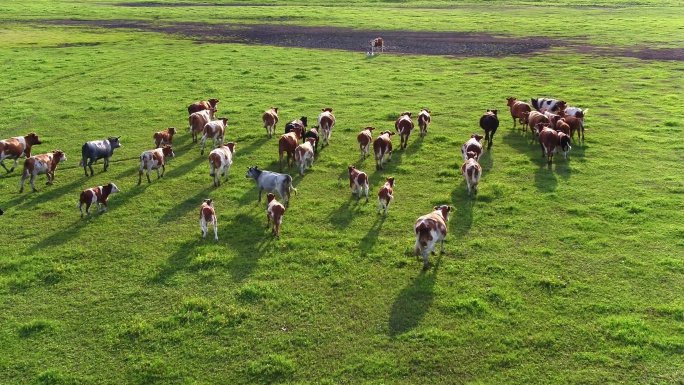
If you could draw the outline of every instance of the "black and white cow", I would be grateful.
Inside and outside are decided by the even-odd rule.
[[[82,161],[78,164],[84,168],[85,176],[89,176],[86,167],[90,168],[91,177],[94,173],[92,166],[93,163],[100,159],[104,159],[104,171],[107,171],[109,163],[109,159],[113,154],[114,149],[121,147],[119,140],[120,137],[111,137],[107,139],[86,142],[82,147]]]

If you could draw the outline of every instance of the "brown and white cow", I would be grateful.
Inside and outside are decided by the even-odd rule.
[[[393,199],[393,188],[395,185],[395,180],[394,176],[389,178],[386,178],[386,182],[380,189],[378,193],[378,206],[377,213],[379,214],[382,209],[384,209],[383,217],[386,217],[389,204],[390,204]]]
[[[55,150],[50,153],[33,156],[29,157],[25,160],[20,185],[20,193],[23,193],[25,180],[31,175],[30,182],[31,186],[34,192],[37,192],[34,183],[36,176],[40,174],[46,174],[48,180],[47,185],[52,185],[55,177],[55,170],[60,162],[66,161],[67,158],[64,152],[60,150]]]
[[[372,131],[376,129],[371,126],[366,126],[357,136],[357,140],[362,158],[365,159],[370,153],[370,145],[372,141]]]
[[[384,39],[381,37],[376,37],[378,38],[371,39],[369,43],[371,51],[370,52],[371,55],[375,55],[376,51],[384,52]]]
[[[163,145],[172,145],[173,136],[177,133],[175,127],[169,127],[167,130],[156,132],[153,136],[155,143],[157,149]]]
[[[287,155],[287,162],[288,168],[292,166],[294,159],[295,151],[298,145],[301,132],[300,130],[295,130],[285,134],[281,135],[279,139],[279,153],[280,171],[282,174],[283,168],[282,164],[283,156],[284,151]]]
[[[229,170],[232,164],[232,159],[235,149],[235,142],[230,142],[211,151],[208,157],[210,168],[210,174],[213,178],[215,188],[221,185],[220,177],[221,172],[223,172],[226,182],[228,179]]]
[[[188,113],[191,114],[199,111],[212,109],[217,110],[216,106],[220,100],[216,99],[210,99],[207,101],[201,101],[195,102],[188,106]]]
[[[214,120],[214,116],[216,111],[215,109],[210,109],[208,110],[204,110],[193,113],[189,116],[189,129],[192,135],[193,143],[197,143],[199,134],[202,133],[206,124]]]
[[[583,140],[584,136],[584,127],[582,121],[582,119],[566,114],[565,111],[559,111],[559,115],[563,121],[569,125],[570,129],[569,135],[573,140],[575,132],[577,132],[578,140]]]
[[[548,117],[542,113],[537,111],[530,111],[528,119],[528,124],[533,135],[533,141],[538,135],[540,130],[538,127],[539,124],[545,125],[546,124],[550,124]]]
[[[31,146],[41,144],[41,142],[35,133],[31,133],[22,137],[14,137],[0,141],[0,164],[8,173],[13,172],[17,165],[19,157],[31,157]],[[11,169],[8,170],[4,163],[5,158],[14,158],[14,164]]]
[[[569,136],[571,132],[571,128],[569,124],[562,118],[560,118],[556,123],[555,130],[561,132],[562,132]]]
[[[467,152],[474,152],[476,156],[474,159],[479,160],[483,152],[483,147],[481,143],[483,136],[476,134],[472,134],[469,140],[463,144],[462,149],[462,154],[464,161],[468,160]]]
[[[114,183],[108,183],[107,185],[90,188],[82,191],[79,198],[78,207],[81,213],[81,218],[83,218],[83,211],[82,206],[86,204],[86,212],[89,218],[91,216],[90,211],[91,205],[95,204],[99,213],[107,211],[107,201],[110,194],[121,192]],[[101,210],[101,204],[103,207]]]
[[[414,123],[411,118],[411,112],[406,111],[402,113],[399,118],[395,122],[395,129],[400,136],[400,149],[404,149],[407,147],[408,139],[414,128]]]
[[[528,111],[528,113],[532,110],[531,106],[527,103],[521,101],[517,101],[515,97],[507,97],[507,105],[510,109],[510,112],[513,119],[514,125],[514,129],[516,126],[516,122],[519,120],[522,125],[523,123],[523,119],[526,119],[523,113]]]
[[[416,241],[414,247],[414,254],[418,256],[422,255],[424,263],[423,270],[427,270],[429,266],[428,258],[429,254],[433,252],[437,242],[441,242],[441,253],[444,253],[444,240],[447,234],[447,225],[449,218],[449,213],[455,210],[452,206],[444,205],[434,207],[434,211],[417,219],[414,225],[414,232],[416,235]]]
[[[420,134],[422,138],[423,137],[427,134],[428,127],[431,121],[431,112],[429,109],[423,108],[419,114],[417,119],[420,130]]]
[[[211,223],[212,224],[215,236],[215,242],[218,242],[217,227],[217,220],[214,207],[213,206],[213,199],[204,199],[204,200],[200,208],[200,228],[203,238],[207,238],[206,237],[208,230],[208,224]]]
[[[322,111],[318,118],[318,125],[320,128],[322,139],[321,138],[322,145],[329,145],[331,134],[336,122],[335,116],[332,114],[333,108],[322,108]]]
[[[150,176],[151,170],[156,170],[159,179],[164,176],[166,158],[173,158],[175,155],[171,146],[166,146],[152,150],[146,151],[141,154],[140,161],[139,178],[138,185],[141,185],[143,170],[147,169],[146,175],[147,177],[148,183],[151,183]],[[161,176],[158,168],[162,169]]]
[[[385,161],[385,155],[388,155],[387,162],[391,161],[392,153],[392,147],[391,136],[396,134],[393,132],[387,131],[383,131],[380,136],[375,139],[373,143],[373,147],[375,156],[376,164],[376,170],[380,169],[384,169],[383,164]]]
[[[368,197],[369,183],[367,174],[357,169],[351,164],[348,168],[350,184],[350,188],[352,195],[357,194],[358,196],[357,200],[361,200],[361,196],[365,191],[366,201],[367,203],[369,199]]]
[[[278,107],[272,107],[265,111],[262,115],[262,119],[265,130],[266,128],[267,137],[270,138],[275,134],[276,130],[276,125],[278,122]]]
[[[471,195],[471,191],[477,194],[478,186],[482,173],[481,167],[477,161],[475,152],[470,151],[467,153],[468,159],[462,164],[461,170],[466,182],[468,190],[468,194]]]
[[[551,167],[553,156],[556,151],[556,147],[558,143],[558,132],[552,129],[547,126],[542,129],[539,133],[539,141],[542,153],[542,157],[547,156],[547,164]]]
[[[275,237],[279,238],[280,227],[282,223],[282,219],[285,211],[285,207],[279,202],[275,199],[275,195],[272,193],[268,193],[267,198],[268,205],[267,208],[267,229],[271,226],[271,222],[273,223],[273,227],[272,231]]]
[[[211,137],[212,143],[212,148],[216,148],[217,141],[221,147],[224,141],[228,118],[224,117],[206,123],[203,129],[203,136],[201,140],[202,146],[201,155],[203,155],[207,139]]]
[[[304,176],[304,171],[308,165],[309,168],[312,167],[314,160],[314,146],[316,139],[310,136],[304,143],[299,145],[295,150],[295,156],[294,154],[295,163],[300,171],[300,175]]]

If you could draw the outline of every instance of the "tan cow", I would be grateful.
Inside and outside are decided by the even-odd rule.
[[[275,134],[276,130],[276,125],[278,122],[278,107],[272,107],[265,111],[262,115],[262,120],[267,133],[267,137],[270,138]]]
[[[25,160],[20,185],[20,193],[23,193],[25,180],[31,175],[30,182],[31,186],[34,192],[37,192],[34,183],[36,176],[40,174],[46,174],[48,180],[47,185],[52,185],[55,177],[55,171],[59,163],[68,160],[64,152],[60,150],[55,150],[50,153],[33,156],[29,157]]]
[[[19,157],[31,157],[31,146],[41,144],[41,142],[35,133],[31,133],[22,137],[15,137],[3,140],[0,140],[0,164],[8,173],[13,172],[17,165]],[[14,164],[11,169],[8,170],[4,163],[5,158],[14,158]]]
[[[522,125],[523,123],[523,129],[525,124],[523,122],[526,118],[523,112],[528,112],[528,113],[532,110],[531,106],[527,103],[521,101],[517,101],[515,97],[507,97],[507,105],[510,109],[511,116],[512,116],[514,124],[514,129],[516,126],[516,122],[519,120]]]

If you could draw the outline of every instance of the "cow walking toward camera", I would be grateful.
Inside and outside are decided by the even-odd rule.
[[[94,187],[89,189],[83,190],[80,195],[78,205],[81,215],[81,219],[84,216],[82,207],[85,203],[87,216],[91,217],[90,211],[91,205],[96,204],[98,213],[105,212],[108,206],[107,201],[110,195],[116,193],[121,192],[114,183],[108,183],[107,185]]]
[[[322,139],[323,145],[329,145],[331,134],[336,122],[335,116],[332,114],[333,108],[322,108],[322,112],[318,118],[318,125],[320,128]]]
[[[381,209],[384,209],[383,217],[387,217],[387,211],[389,205],[393,199],[394,176],[389,178],[386,178],[386,182],[380,189],[378,193],[378,206],[377,213],[380,214]]]
[[[348,168],[351,194],[353,195],[357,194],[357,200],[360,200],[363,192],[365,192],[366,200],[367,203],[369,199],[368,194],[369,187],[369,183],[367,174],[357,169],[351,164]]]
[[[262,118],[263,124],[267,134],[267,138],[271,138],[275,134],[276,130],[276,126],[278,122],[278,107],[272,107],[267,110],[262,114]]]
[[[164,176],[166,159],[175,157],[174,151],[171,146],[164,146],[157,149],[146,151],[141,154],[140,161],[139,178],[138,185],[141,185],[143,170],[147,170],[146,174],[148,183],[151,183],[150,176],[151,170],[156,170],[158,179]],[[161,176],[158,168],[162,169]]]
[[[471,151],[467,153],[468,158],[463,164],[461,168],[462,175],[464,176],[467,185],[468,191],[468,195],[471,195],[471,192],[477,193],[478,189],[478,185],[482,174],[482,170],[480,165],[477,161],[476,154]]]
[[[214,184],[215,187],[219,187],[221,183],[220,176],[223,171],[225,180],[227,182],[229,170],[232,164],[232,159],[235,149],[235,142],[230,142],[211,151],[208,157],[210,168],[210,174],[213,178]]]
[[[417,256],[423,255],[423,270],[427,270],[429,267],[428,257],[431,252],[433,254],[436,243],[440,241],[441,247],[441,253],[444,253],[444,240],[447,234],[447,225],[449,218],[449,213],[455,209],[452,206],[444,205],[434,207],[434,211],[429,214],[419,217],[414,224],[414,232],[416,235],[416,241],[414,247],[414,254]]]
[[[31,133],[22,137],[15,137],[3,140],[0,140],[0,164],[8,173],[13,172],[17,165],[19,157],[31,157],[31,150],[32,146],[41,144],[41,141],[35,133]],[[14,164],[11,169],[7,169],[4,163],[4,159],[9,158],[14,159]]]
[[[429,109],[423,108],[419,114],[417,119],[420,130],[420,136],[423,137],[427,135],[427,133],[428,127],[431,121],[431,112]]]
[[[217,220],[213,203],[213,199],[204,199],[204,200],[200,208],[200,228],[203,238],[206,238],[208,231],[208,224],[211,223],[212,224],[215,236],[215,242],[218,242],[217,227]]]
[[[484,140],[488,142],[487,150],[490,150],[493,142],[493,138],[499,126],[499,122],[497,114],[497,110],[489,110],[481,117],[479,122],[480,126],[485,132],[485,136]]]
[[[370,126],[366,126],[357,136],[357,139],[362,158],[365,159],[370,153],[370,145],[372,141],[372,132],[375,128]]]
[[[282,223],[282,219],[286,208],[279,202],[275,199],[275,195],[272,193],[268,193],[267,198],[268,205],[267,208],[267,229],[271,227],[271,222],[273,223],[273,227],[272,232],[275,237],[279,238],[280,227]]]
[[[396,134],[394,132],[384,131],[381,135],[374,140],[373,145],[376,163],[376,170],[384,169],[383,165],[385,161],[385,157],[387,154],[387,162],[391,161],[392,153],[392,147],[391,136]]]
[[[23,193],[25,180],[30,177],[30,184],[34,192],[38,191],[35,187],[34,182],[37,175],[45,173],[48,180],[46,184],[48,185],[52,185],[55,177],[55,171],[59,163],[66,161],[67,158],[64,152],[60,150],[55,150],[50,153],[28,157],[24,162],[24,166],[20,183],[20,193]]]
[[[383,52],[384,54],[384,39],[381,37],[376,37],[378,38],[371,39],[369,43],[370,47],[370,54],[375,56],[376,52]]]
[[[414,128],[414,123],[411,118],[411,112],[406,111],[402,113],[399,118],[395,122],[395,129],[400,136],[400,149],[405,149],[407,146],[409,137],[412,132]]]

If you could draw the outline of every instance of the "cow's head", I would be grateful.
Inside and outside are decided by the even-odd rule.
[[[275,113],[277,114],[278,110],[278,107],[271,107],[270,109]]]
[[[390,178],[386,178],[386,182],[390,184],[389,185],[393,188],[395,185],[395,178],[393,177],[388,177]]]
[[[175,157],[175,155],[172,147],[168,145],[166,145],[162,147],[162,151],[164,158],[170,157],[171,158]]]
[[[168,131],[170,135],[175,135],[177,132],[175,127],[170,127],[169,126]]]
[[[121,147],[120,141],[119,140],[120,136],[118,137],[111,137],[107,139],[109,142],[112,149],[113,151],[113,149]]]
[[[442,205],[440,206],[436,206],[435,205],[434,210],[438,211],[437,210],[441,211],[441,213],[446,222],[450,221],[448,216],[451,211],[455,211],[455,207],[446,205]]]
[[[516,100],[516,98],[514,97],[508,97],[506,98],[507,102],[507,106],[511,107],[512,106],[515,104]]]
[[[476,160],[478,159],[478,155],[477,153],[472,151],[468,151],[466,155],[467,159],[471,159],[471,158]]]
[[[567,105],[565,101],[561,100],[557,102],[553,109],[554,110],[559,111],[563,111],[566,109]]]
[[[259,175],[261,172],[262,171],[258,170],[258,166],[249,166],[246,174],[246,178],[252,178],[256,179]]]
[[[268,193],[267,196],[267,203],[269,203],[275,199],[275,195],[272,193]]]
[[[116,193],[120,192],[119,188],[113,183],[109,183],[107,186],[111,188],[111,190],[110,194],[112,193]]]
[[[404,112],[400,114],[402,115],[399,116],[408,116],[410,119],[411,115],[411,112],[407,111]]]
[[[303,126],[306,127],[307,127],[308,123],[308,118],[306,116],[302,116],[300,119],[300,122],[301,120]]]
[[[348,169],[350,176],[355,170],[356,172],[356,170],[355,166],[351,165],[349,167],[348,165]]]
[[[25,141],[27,145],[36,145],[41,144],[41,142],[38,137],[37,134],[32,132],[25,136]]]
[[[497,111],[497,109],[488,109],[487,112],[487,114],[495,116],[497,116],[498,109]]]
[[[427,109],[428,108],[424,108],[420,110],[422,111],[420,112],[426,112],[427,114],[431,114],[431,110]]]
[[[391,136],[396,134],[395,132],[387,131],[383,131],[382,133],[381,131],[381,136],[384,135],[386,135]]]
[[[65,154],[62,150],[53,150],[52,152],[53,156],[53,160],[56,160],[56,162],[63,162],[67,160],[67,158]]]
[[[312,137],[310,137],[305,140],[309,143],[310,143],[311,146],[314,146],[316,141],[316,138]]]
[[[372,131],[376,129],[374,128],[376,127],[368,126],[363,129],[365,130]]]
[[[333,112],[333,108],[322,108],[321,111],[324,112],[328,112],[332,113]]]
[[[472,133],[471,138],[474,138],[477,142],[481,142],[481,141],[483,138],[483,136],[478,134],[473,134]]]
[[[208,206],[213,208],[213,199],[207,199],[209,198],[203,200],[204,205],[205,203]]]
[[[217,99],[211,98],[213,99],[209,99],[208,101],[211,106],[214,107],[219,103],[219,100]]]
[[[235,142],[229,142],[224,146],[228,147],[229,151],[232,153],[236,152],[235,151]]]
[[[570,138],[566,134],[562,132],[558,132],[558,142],[563,152],[567,152],[571,150],[570,142]]]

